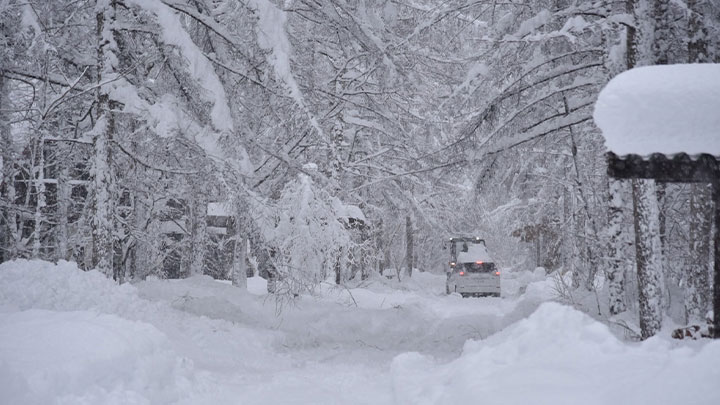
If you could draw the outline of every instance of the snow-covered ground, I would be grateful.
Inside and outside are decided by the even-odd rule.
[[[117,286],[97,272],[82,272],[71,263],[54,264],[36,261],[18,261],[0,264],[0,404],[440,404],[463,403],[519,404],[607,404],[611,403],[696,404],[720,404],[720,370],[715,366],[720,358],[720,341],[673,341],[659,336],[642,343],[620,342],[604,325],[571,308],[550,302],[555,284],[539,272],[505,273],[503,298],[463,298],[443,295],[445,277],[419,272],[403,283],[378,277],[346,289],[324,283],[315,296],[304,296],[279,308],[274,299],[266,295],[263,279],[250,279],[247,292],[202,276],[179,280],[150,280],[134,285]]]

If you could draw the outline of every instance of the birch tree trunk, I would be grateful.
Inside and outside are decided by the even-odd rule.
[[[625,271],[624,260],[622,256],[622,247],[624,243],[622,228],[624,215],[623,214],[624,202],[622,196],[623,189],[621,180],[610,178],[609,183],[608,226],[608,268],[607,272],[608,286],[609,310],[611,315],[615,315],[625,311],[626,307],[624,299],[625,282],[624,277]]]
[[[36,201],[34,213],[34,225],[32,251],[32,258],[36,259],[40,259],[40,254],[43,231],[44,216],[43,211],[46,205],[46,191],[44,173],[45,175],[45,139],[42,128],[37,143],[36,157],[37,163],[33,162],[33,170],[35,173],[35,185]]]
[[[660,258],[661,252],[658,217],[658,208],[655,182],[651,180],[632,179],[633,191],[634,222],[636,245],[636,260],[639,290],[639,308],[641,337],[646,339],[654,335],[660,330],[662,321],[662,300],[664,288],[662,283],[661,262]]]
[[[44,212],[46,205],[46,196],[45,173],[46,162],[45,155],[46,123],[44,117],[38,124],[35,135],[37,144],[36,158],[32,162],[33,169],[35,176],[35,187],[36,201],[34,215],[34,229],[33,234],[32,257],[36,259],[40,258],[40,252],[42,247],[43,225],[45,221]],[[45,111],[47,104],[48,82],[47,83],[49,59],[49,52],[46,50],[42,64],[43,77],[47,78],[43,81],[40,94],[40,102],[39,106],[41,111]]]
[[[97,117],[92,137],[93,149],[92,167],[93,207],[92,227],[93,245],[93,266],[111,278],[113,274],[113,198],[112,194],[113,184],[111,165],[111,145],[114,129],[114,119],[111,109],[108,89],[102,83],[113,76],[117,67],[112,64],[117,62],[114,52],[115,46],[113,29],[115,22],[116,0],[98,0],[96,6],[98,71],[97,75],[98,91],[96,103]]]

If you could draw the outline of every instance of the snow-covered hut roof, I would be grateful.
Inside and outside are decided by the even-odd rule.
[[[208,203],[207,210],[207,215],[212,216],[232,216],[229,202],[212,202]]]
[[[613,78],[601,92],[595,106],[594,121],[602,131],[607,149],[618,156],[633,155],[648,156],[655,153],[670,155],[685,153],[691,156],[705,154],[720,156],[720,64],[679,64],[675,65],[649,66],[632,69]]]

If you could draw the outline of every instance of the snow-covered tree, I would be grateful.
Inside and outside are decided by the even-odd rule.
[[[347,280],[347,254],[353,247],[353,242],[349,231],[343,222],[347,217],[345,213],[345,205],[338,199],[316,185],[309,173],[298,173],[297,178],[284,188],[276,206],[265,219],[263,234],[278,275],[279,293],[298,293],[304,291],[311,291],[322,281],[332,274],[338,272],[335,277],[342,281]],[[306,170],[310,173],[314,172],[313,165],[306,165]]]
[[[639,311],[641,335],[643,339],[649,338],[657,333],[661,329],[663,314],[663,303],[664,289],[659,222],[658,208],[655,181],[635,179],[632,182],[633,194],[635,230],[635,239],[638,283],[639,289]]]

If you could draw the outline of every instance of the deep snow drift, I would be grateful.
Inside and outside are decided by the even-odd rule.
[[[54,264],[36,261],[17,261],[0,264],[0,404],[264,404],[277,403],[350,404],[551,403],[555,404],[650,403],[720,403],[719,371],[714,365],[720,357],[720,341],[675,341],[658,337],[639,344],[620,342],[606,327],[574,309],[554,303],[538,304],[551,298],[552,282],[535,272],[502,280],[507,297],[471,299],[443,295],[444,277],[421,273],[401,283],[377,277],[349,289],[323,284],[316,296],[304,296],[278,313],[274,299],[265,295],[262,279],[249,279],[249,293],[205,277],[169,281],[153,279],[134,285],[117,286],[97,272],[82,272],[71,263]]]

